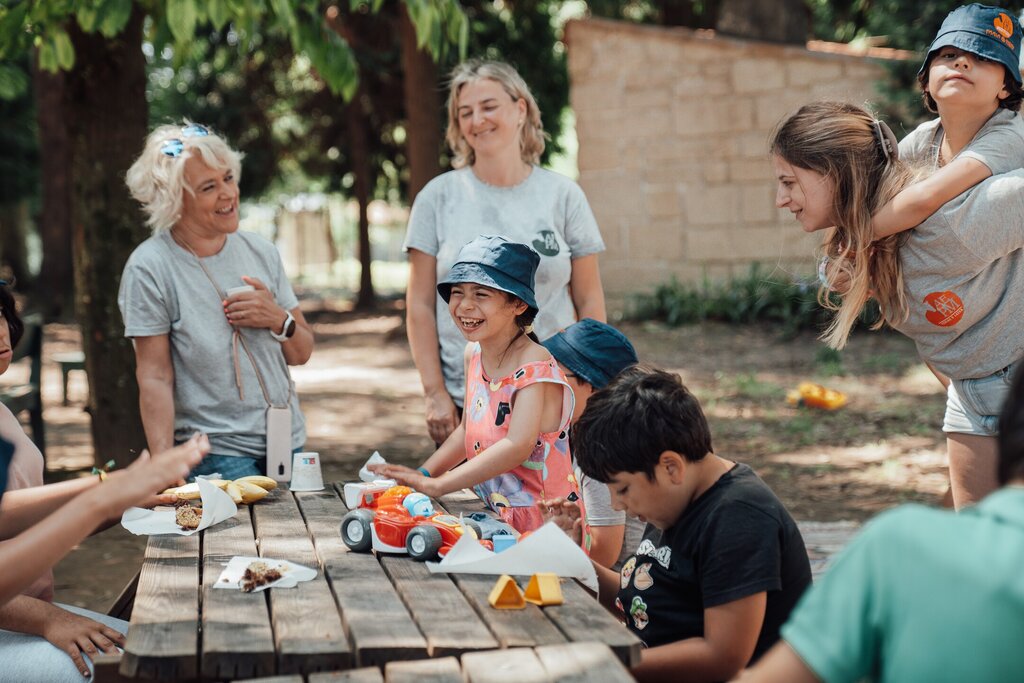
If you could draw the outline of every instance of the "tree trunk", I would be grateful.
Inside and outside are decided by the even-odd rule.
[[[40,69],[34,62],[32,72],[40,150],[40,170],[42,181],[41,203],[37,224],[43,248],[42,262],[33,300],[48,320],[58,319],[73,310],[73,277],[71,208],[72,196],[69,172],[71,165],[71,150],[67,126],[62,107],[66,75],[62,72],[53,74]]]
[[[439,158],[440,154],[442,118],[437,71],[429,52],[417,48],[416,31],[409,17],[405,3],[401,3],[398,18],[402,55],[404,105],[406,113],[406,145],[409,170],[408,202],[411,207],[419,191],[440,172]]]
[[[353,190],[359,206],[358,233],[358,251],[361,272],[359,290],[355,306],[356,310],[370,310],[376,306],[376,298],[373,286],[371,272],[372,257],[369,232],[368,209],[371,190],[376,180],[370,158],[368,134],[369,127],[363,107],[364,87],[361,85],[352,99],[346,106],[347,126],[352,167],[354,175]]]
[[[98,463],[114,458],[120,466],[131,461],[145,444],[139,413],[134,354],[130,341],[126,339],[116,297],[127,256],[148,234],[139,208],[123,185],[125,173],[141,149],[147,130],[147,103],[145,97],[145,64],[141,47],[143,14],[137,4],[122,34],[108,40],[98,33],[85,35],[74,21],[68,25],[76,55],[76,66],[67,75],[64,108],[72,151],[72,214],[77,313],[82,333],[89,385],[95,459]]]
[[[28,265],[27,247],[28,219],[28,205],[26,199],[5,204],[0,204],[0,260],[4,277],[12,277],[17,284],[18,290],[22,292],[30,291],[32,284],[32,280]]]

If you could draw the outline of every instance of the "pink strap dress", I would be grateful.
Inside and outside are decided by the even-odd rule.
[[[538,501],[560,497],[576,497],[578,504],[582,504],[569,450],[568,429],[574,406],[574,396],[555,360],[532,362],[517,369],[509,376],[491,379],[484,375],[480,349],[477,345],[468,365],[466,387],[466,452],[468,460],[476,457],[508,434],[516,392],[534,383],[549,382],[564,386],[561,424],[555,432],[539,434],[536,445],[527,460],[511,470],[473,487],[481,499],[507,523],[522,533],[536,529],[544,523]]]

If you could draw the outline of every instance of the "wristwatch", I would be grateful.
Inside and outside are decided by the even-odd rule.
[[[291,312],[287,312],[287,316],[279,334],[270,329],[269,331],[272,337],[279,342],[284,342],[291,338],[294,334],[296,329],[296,322]]]

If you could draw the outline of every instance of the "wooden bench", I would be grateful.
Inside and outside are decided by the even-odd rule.
[[[29,412],[33,441],[45,458],[45,441],[41,392],[42,347],[43,328],[41,316],[35,315],[24,316],[24,334],[12,354],[12,364],[28,358],[30,363],[28,383],[6,386],[0,389],[0,399],[16,416],[25,411]]]
[[[595,642],[575,642],[552,645],[465,653],[460,659],[452,657],[411,661],[396,661],[387,663],[380,668],[369,667],[344,671],[312,673],[305,678],[310,683],[462,683],[466,681],[492,683],[560,683],[564,682],[609,683],[628,683],[634,680],[628,671],[607,645]],[[243,683],[304,683],[301,675],[249,679]]]
[[[64,353],[52,354],[51,359],[59,365],[62,377],[62,403],[65,407],[69,404],[68,397],[68,387],[69,375],[71,371],[78,370],[85,371],[85,356],[83,352],[79,351],[73,351]]]

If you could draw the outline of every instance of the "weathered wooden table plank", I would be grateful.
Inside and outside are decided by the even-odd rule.
[[[426,639],[430,657],[460,654],[464,652],[498,648],[498,642],[447,574],[431,574],[424,563],[412,561],[407,557],[393,556],[381,556],[380,562]]]
[[[528,603],[524,609],[512,610],[501,610],[491,607],[487,599],[498,578],[492,575],[455,574],[452,577],[476,612],[480,615],[502,647],[533,647],[539,645],[566,643],[566,638],[561,632],[543,613],[540,607]],[[520,581],[521,587],[526,584]]]
[[[120,671],[124,676],[163,680],[193,679],[197,673],[199,618],[199,533],[189,536],[151,536],[148,543]]]
[[[457,516],[462,513],[480,512],[486,508],[481,500],[474,492],[468,489],[464,489],[443,496],[438,500],[442,507],[450,513]]]
[[[543,607],[545,614],[562,632],[570,642],[596,641],[607,644],[623,664],[629,667],[639,664],[642,645],[640,640],[611,614],[601,606],[596,597],[592,595],[576,581],[563,579],[561,585],[564,601],[562,605]]]
[[[379,668],[375,667],[367,667],[343,672],[321,673],[311,674],[308,678],[308,683],[384,683],[384,678]]]
[[[286,676],[273,676],[256,678],[252,678],[241,680],[236,679],[233,683],[304,683],[304,678],[300,675],[294,675]]]
[[[260,556],[287,560],[318,569],[318,576],[313,580],[299,583],[295,588],[268,589],[276,650],[278,673],[302,673],[349,668],[352,664],[352,653],[337,610],[324,608],[333,603],[333,596],[323,571],[319,570],[316,553],[293,495],[286,491],[277,491],[273,499],[266,498],[253,508],[256,535]]]
[[[204,531],[202,540],[203,576],[201,671],[203,676],[217,679],[267,676],[275,673],[276,656],[266,597],[263,593],[244,593],[235,586],[233,590],[215,589],[216,582],[226,563],[234,556],[257,556],[257,552],[249,506],[240,506],[236,516]]]
[[[337,493],[329,490],[322,493],[300,494],[298,498],[318,555],[329,581],[353,649],[356,666],[381,665],[393,660],[423,659],[427,657],[427,643],[409,612],[374,555],[350,552],[339,536],[340,522],[347,510]]]
[[[446,657],[437,659],[387,663],[384,672],[384,678],[387,683],[463,683],[464,679],[460,668],[459,661],[453,657]]]
[[[551,680],[561,683],[631,683],[635,680],[608,646],[598,642],[574,642],[563,645],[544,646],[536,648],[534,652],[546,671]]]
[[[531,648],[516,648],[504,650],[495,650],[483,652],[467,653],[461,659],[464,678],[469,683],[549,683],[550,679],[544,667]]]

